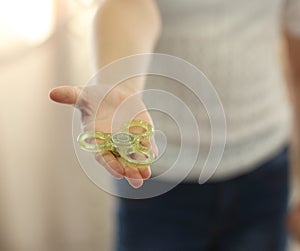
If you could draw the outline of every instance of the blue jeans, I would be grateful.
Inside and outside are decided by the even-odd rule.
[[[182,183],[167,193],[154,198],[138,200],[128,199],[119,199],[119,205],[117,227],[116,250],[121,251],[206,251],[283,251],[286,247],[287,236],[285,226],[285,218],[287,209],[288,191],[288,152],[285,148],[279,154],[250,173],[241,176],[230,180],[200,185],[191,183]]]

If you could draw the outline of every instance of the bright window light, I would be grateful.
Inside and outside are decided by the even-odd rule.
[[[20,42],[24,42],[32,44],[37,44],[43,41],[50,35],[53,28],[53,0],[0,0],[0,47],[4,46],[5,48],[9,44],[19,44]]]

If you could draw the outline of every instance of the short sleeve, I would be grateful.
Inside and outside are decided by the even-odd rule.
[[[300,0],[285,0],[283,18],[284,26],[287,30],[289,32],[292,34],[300,37]]]

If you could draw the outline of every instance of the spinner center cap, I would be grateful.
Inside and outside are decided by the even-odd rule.
[[[129,145],[133,144],[133,143],[135,139],[131,134],[124,132],[119,132],[112,135],[112,141],[117,145]]]

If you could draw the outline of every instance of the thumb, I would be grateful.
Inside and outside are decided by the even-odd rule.
[[[67,86],[61,86],[53,89],[49,92],[49,95],[50,99],[56,102],[64,104],[76,104],[78,98],[82,89],[81,87]]]

